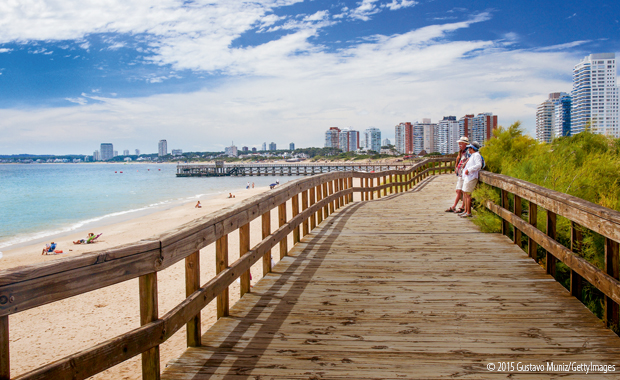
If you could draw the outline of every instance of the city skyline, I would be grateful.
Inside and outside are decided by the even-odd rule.
[[[115,145],[152,151],[144,136],[167,136],[185,151],[222,151],[232,136],[243,136],[240,146],[278,135],[280,145],[304,141],[309,146],[322,146],[322,132],[330,127],[364,129],[374,126],[388,133],[383,136],[392,139],[395,123],[491,110],[500,115],[503,127],[521,119],[528,134],[535,136],[535,109],[550,92],[571,92],[573,65],[589,54],[620,51],[620,3],[609,1],[590,3],[547,1],[501,2],[490,7],[476,2],[392,0],[329,1],[263,0],[248,2],[181,2],[167,0],[154,4],[109,1],[104,4],[72,1],[58,3],[42,0],[37,8],[8,2],[0,17],[0,88],[0,154],[38,153],[45,154],[88,153],[95,149],[76,136],[96,136],[99,141],[115,141]]]

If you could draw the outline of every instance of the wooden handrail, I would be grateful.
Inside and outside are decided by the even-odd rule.
[[[484,204],[487,208],[502,218],[502,232],[506,235],[511,224],[515,231],[513,241],[521,247],[521,232],[528,237],[528,255],[536,260],[536,251],[538,244],[546,250],[546,272],[555,278],[557,261],[563,262],[570,270],[570,293],[581,301],[582,280],[586,280],[605,295],[604,313],[603,317],[608,327],[619,332],[620,277],[619,268],[620,212],[584,200],[573,196],[552,190],[518,179],[499,174],[482,171],[479,176],[481,182],[500,189],[502,204],[498,205],[488,199]],[[601,270],[575,253],[580,249],[581,233],[576,231],[576,224],[605,237],[605,270]],[[565,247],[556,241],[556,218],[557,214],[571,221],[571,248]],[[546,234],[539,230],[536,225],[539,205],[547,211]],[[521,199],[529,201],[529,223],[521,218]],[[515,196],[514,212],[508,210],[508,192]]]
[[[158,378],[158,346],[168,339],[184,325],[191,324],[191,333],[188,337],[188,345],[198,345],[199,324],[195,316],[216,297],[226,293],[225,303],[227,308],[227,288],[238,278],[247,273],[254,263],[269,256],[272,248],[280,244],[281,256],[287,252],[286,240],[288,235],[303,225],[309,226],[303,230],[315,228],[317,219],[315,215],[320,212],[319,221],[323,220],[336,209],[350,203],[353,192],[377,192],[387,189],[407,189],[431,172],[430,163],[442,162],[447,164],[439,169],[452,170],[448,163],[453,161],[452,156],[425,160],[404,170],[393,170],[373,173],[355,172],[332,172],[290,182],[273,191],[258,195],[149,239],[103,251],[7,270],[0,272],[0,348],[7,347],[0,356],[0,380],[9,379],[8,344],[8,321],[9,315],[139,277],[141,285],[142,326],[105,342],[16,377],[14,379],[85,379],[139,354],[143,354],[143,371],[146,378]],[[241,228],[243,238],[247,239],[249,222],[262,216],[263,240],[248,251],[246,241],[240,258],[230,265],[224,265],[216,276],[197,289],[199,253],[202,248],[226,238],[231,233]],[[187,298],[163,316],[157,317],[157,304],[156,273],[186,258],[186,282]],[[353,187],[353,178],[384,178],[404,174],[408,180],[383,184],[367,188]],[[285,204],[288,200],[297,198],[301,194],[310,194],[310,204],[304,204],[303,210],[294,211],[291,219],[287,220]],[[269,234],[269,212],[275,208],[279,209],[280,227]],[[316,197],[315,189],[322,189],[320,197]],[[263,268],[269,265],[263,261]]]

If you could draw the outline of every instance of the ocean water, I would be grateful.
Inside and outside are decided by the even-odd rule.
[[[298,177],[210,177],[176,178],[176,164],[120,164],[16,164],[0,165],[0,251],[42,241],[49,237],[85,230],[106,224],[115,223],[169,208],[198,199],[205,199],[244,191],[248,181],[254,182],[257,187],[266,186],[278,179],[283,183]]]

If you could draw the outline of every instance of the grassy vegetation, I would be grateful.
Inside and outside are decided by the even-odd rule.
[[[494,133],[494,137],[480,150],[487,164],[487,170],[517,178],[557,191],[575,196],[620,212],[620,140],[587,132],[581,133],[575,136],[557,138],[551,144],[540,143],[531,137],[524,134],[519,122],[507,128],[499,127]],[[501,219],[480,205],[484,200],[490,199],[499,204],[498,190],[482,184],[473,193],[477,217],[473,220],[485,232],[499,232],[501,228]],[[604,237],[588,230],[583,229],[584,240],[580,255],[600,269],[604,269]],[[585,286],[583,295],[584,303],[601,318],[602,312],[602,294],[589,284]],[[557,216],[557,240],[565,246],[570,248],[570,220]],[[566,288],[570,286],[570,269],[561,263],[556,268],[559,280]],[[538,217],[538,225],[544,232],[546,217],[545,211],[539,208]],[[539,247],[538,258],[544,266],[545,251]],[[524,201],[522,210],[527,210],[528,204]],[[508,206],[512,208],[512,197]]]

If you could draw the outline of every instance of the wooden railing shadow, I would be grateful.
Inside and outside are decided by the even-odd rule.
[[[352,202],[354,192],[360,193],[363,201],[410,190],[429,176],[453,171],[454,157],[429,158],[405,169],[373,173],[349,172],[336,172],[323,174],[287,183],[280,188],[257,196],[189,223],[150,239],[110,249],[13,269],[0,272],[0,380],[10,379],[9,315],[136,278],[139,282],[141,327],[13,378],[20,379],[86,379],[141,353],[143,379],[160,379],[159,345],[165,342],[183,326],[187,327],[187,346],[192,347],[201,345],[201,328],[200,313],[211,301],[217,300],[217,318],[228,315],[229,306],[228,287],[240,278],[240,297],[250,291],[250,268],[262,258],[263,276],[271,271],[271,249],[278,245],[281,258],[288,253],[288,235],[292,234],[294,245],[336,210]],[[158,310],[157,273],[181,261],[185,260],[186,299],[161,317]],[[202,285],[200,277],[200,250],[215,243],[217,275]],[[239,260],[228,264],[228,235],[236,231],[239,235]],[[250,222],[260,217],[263,241],[250,248]],[[278,209],[278,227],[272,230],[270,212]],[[292,205],[292,216],[287,215],[287,201]],[[353,178],[359,179],[361,187],[353,187]]]
[[[304,249],[288,267],[280,274],[278,280],[262,293],[252,293],[257,299],[252,310],[236,320],[238,324],[231,330],[226,339],[215,347],[203,347],[213,352],[211,356],[196,373],[195,377],[202,379],[209,379],[214,372],[226,359],[239,341],[239,337],[245,334],[256,325],[260,323],[260,328],[254,332],[254,336],[244,343],[245,348],[236,349],[232,356],[237,358],[225,375],[236,376],[243,375],[254,368],[271,341],[281,338],[275,335],[292,310],[298,297],[302,294],[325,257],[334,240],[322,238],[328,237],[333,229],[339,230],[343,228],[349,218],[362,204],[358,203],[350,206],[337,214],[331,222],[332,226],[323,229],[304,245]],[[273,300],[277,298],[278,302],[274,309],[269,312],[268,322],[256,319]],[[311,264],[297,272],[304,263],[304,259],[312,259]],[[275,296],[275,292],[279,294],[284,287],[289,288],[284,294]],[[184,376],[192,375],[185,372]]]

